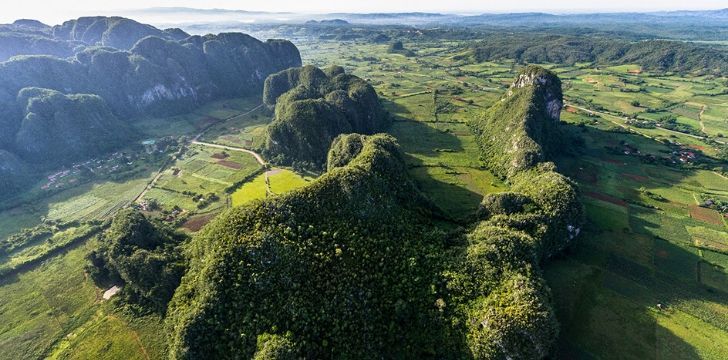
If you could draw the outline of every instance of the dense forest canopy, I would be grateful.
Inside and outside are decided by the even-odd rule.
[[[390,135],[340,135],[332,142],[327,158],[327,173],[309,185],[285,195],[231,210],[221,216],[192,240],[191,265],[170,305],[167,321],[172,359],[256,357],[309,358],[512,358],[535,359],[549,357],[558,332],[548,288],[540,274],[539,265],[571,243],[581,231],[582,211],[575,184],[555,171],[549,159],[549,142],[558,142],[562,97],[559,78],[542,68],[529,67],[518,76],[503,101],[473,120],[484,160],[513,184],[511,192],[491,194],[484,199],[478,222],[465,229],[446,234],[432,222],[444,216],[422,195],[408,173],[400,148]],[[267,85],[267,94],[283,93],[300,73],[289,72]],[[510,148],[491,145],[505,135]],[[309,84],[324,83],[328,77],[322,74]],[[504,163],[517,163],[513,170],[501,171]],[[531,144],[525,152],[512,151],[521,144]]]
[[[345,73],[343,68],[335,66],[322,70],[311,65],[300,68],[293,68],[271,75],[266,79],[263,98],[267,105],[275,108],[275,118],[269,127],[265,151],[272,157],[274,162],[288,163],[300,163],[309,168],[322,169],[326,162],[327,153],[332,140],[340,134],[352,133],[371,134],[384,130],[390,121],[389,117],[381,106],[378,96],[372,86],[362,79]]]
[[[151,311],[164,312],[170,299],[178,285],[185,268],[185,262],[180,245],[185,237],[175,233],[164,225],[153,223],[138,211],[126,209],[120,212],[113,219],[109,227],[100,238],[98,247],[87,255],[89,263],[86,267],[87,272],[99,286],[108,287],[113,285],[122,287],[122,294],[126,302],[141,306],[143,311]]]
[[[728,52],[723,49],[709,46],[678,41],[656,40],[631,41],[610,38],[563,35],[546,35],[517,33],[490,36],[473,45],[469,55],[476,61],[514,60],[520,63],[547,63],[570,64],[588,62],[600,64],[637,64],[648,70],[686,73],[728,75]]]

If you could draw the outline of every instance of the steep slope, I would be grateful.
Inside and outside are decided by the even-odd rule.
[[[187,112],[214,99],[259,94],[268,75],[301,64],[300,53],[292,43],[282,40],[259,41],[245,34],[227,33],[217,35],[191,36],[174,29],[164,31],[123,18],[81,18],[52,29],[55,36],[74,44],[74,57],[66,59],[45,55],[17,56],[0,64],[0,144],[0,148],[30,162],[47,162],[76,159],[112,149],[128,140],[128,132],[120,129],[118,120],[142,115],[165,116]],[[6,27],[16,32],[50,41],[49,28],[31,22]],[[30,100],[21,94],[25,88],[39,88],[61,93],[47,96],[51,101]],[[43,108],[29,110],[30,103]],[[83,97],[72,94],[96,95]],[[114,131],[117,137],[108,137]],[[131,49],[120,50],[112,46]]]
[[[193,257],[190,268],[177,291],[168,312],[171,356],[178,359],[213,358],[250,358],[270,334],[286,338],[293,343],[286,346],[305,358],[401,358],[427,352],[440,337],[432,290],[437,271],[433,262],[443,236],[429,224],[427,203],[419,194],[406,172],[405,165],[395,140],[388,135],[364,136],[354,134],[337,138],[334,147],[357,150],[332,152],[329,163],[334,164],[325,175],[303,189],[247,207],[234,209],[219,217],[193,240]]]
[[[103,99],[95,95],[81,94],[65,95],[57,91],[37,88],[25,88],[18,94],[18,102],[22,104],[24,116],[15,138],[15,149],[25,158],[35,162],[53,162],[87,157],[114,149],[127,141],[131,133],[127,125],[114,116]]]
[[[539,264],[559,252],[578,236],[583,219],[583,212],[576,187],[569,179],[556,172],[554,164],[546,161],[555,150],[559,140],[559,117],[562,101],[560,82],[556,75],[542,68],[531,66],[520,73],[504,98],[473,123],[482,152],[482,157],[495,173],[502,175],[511,183],[511,192],[492,194],[485,197],[480,213],[482,220],[467,236],[467,245],[450,274],[449,286],[460,305],[460,313],[464,320],[467,343],[475,358],[490,359],[499,358],[534,359],[547,357],[558,335],[558,326],[551,306],[550,293],[540,274]]]
[[[83,17],[65,22],[61,25],[54,26],[51,30],[53,37],[58,40],[77,41],[89,45],[107,46],[123,50],[131,49],[138,40],[149,36],[153,36],[170,40],[182,40],[189,36],[189,35],[177,29],[163,30],[158,29],[150,25],[140,23],[133,20],[120,17],[107,17],[100,16],[96,17]]]
[[[540,264],[572,242],[578,235],[583,216],[576,187],[547,161],[559,134],[560,82],[554,74],[533,66],[521,73],[501,102],[473,121],[483,152],[483,158],[512,185],[510,192],[487,195],[477,221],[470,230],[458,230],[446,235],[432,226],[433,211],[412,182],[396,143],[391,136],[350,134],[336,137],[327,156],[328,172],[308,186],[281,197],[227,212],[202,231],[193,241],[191,266],[174,296],[167,318],[172,359],[207,358],[410,358],[539,359],[549,357],[558,333],[548,287],[541,276]],[[265,88],[282,93],[302,76],[313,78],[306,84],[325,84],[328,77],[314,71],[307,73],[291,71]],[[296,91],[317,91],[313,85]],[[528,144],[526,152],[513,145]]]
[[[26,165],[19,160],[15,155],[5,150],[0,149],[0,188],[3,189],[4,193],[13,193],[22,187],[28,173]]]
[[[321,168],[325,165],[327,152],[332,140],[340,134],[351,133],[372,134],[383,130],[389,124],[390,120],[381,105],[374,89],[365,81],[355,76],[346,74],[342,67],[333,67],[323,70],[309,65],[302,68],[293,68],[272,75],[266,79],[264,90],[264,102],[271,107],[275,106],[275,118],[269,127],[265,150],[275,161],[288,164],[297,162],[313,168]]]

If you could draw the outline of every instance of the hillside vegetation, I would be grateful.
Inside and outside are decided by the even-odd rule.
[[[71,41],[79,41],[90,46],[75,47],[75,56],[66,59],[45,55],[17,56],[0,64],[0,144],[0,148],[27,162],[54,163],[96,155],[128,142],[134,135],[121,124],[120,119],[149,115],[166,116],[188,112],[207,102],[218,99],[259,94],[265,79],[269,74],[301,64],[300,54],[292,43],[282,40],[261,41],[242,33],[223,33],[218,35],[184,36],[177,31],[164,31],[122,18],[81,18],[52,29],[54,36]],[[8,156],[1,160],[0,183],[18,182],[9,178],[19,175],[12,171]],[[26,26],[14,25],[12,34],[28,31]],[[59,55],[49,50],[50,55]]]
[[[149,310],[164,312],[168,302],[178,285],[185,268],[185,264],[179,246],[184,238],[161,225],[154,224],[142,214],[134,210],[123,210],[115,216],[110,226],[98,240],[99,246],[87,255],[89,262],[85,270],[99,286],[106,288],[115,285],[122,287],[122,295],[126,302],[140,305]]]
[[[548,161],[544,134],[558,135],[561,95],[559,78],[543,69],[530,67],[519,76],[503,101],[474,121],[485,159],[491,164],[517,164],[514,170],[499,172],[513,185],[510,192],[486,196],[477,222],[469,231],[457,230],[446,235],[432,221],[443,218],[412,182],[397,143],[389,135],[341,135],[334,140],[327,157],[327,172],[308,186],[286,195],[231,210],[218,218],[193,240],[190,267],[170,305],[167,322],[172,359],[187,359],[209,356],[220,358],[409,358],[535,359],[549,356],[559,332],[548,289],[538,266],[573,241],[581,230],[582,210],[574,183],[556,172]],[[508,148],[486,147],[508,128],[509,144],[531,144],[529,151],[515,152]]]
[[[443,235],[430,224],[428,207],[408,176],[396,142],[388,135],[371,136],[350,135],[337,138],[334,147],[356,149],[349,152],[332,152],[329,161],[332,166],[326,174],[308,186],[283,196],[227,212],[210,224],[193,240],[191,265],[168,310],[171,358],[190,359],[203,357],[226,358],[250,358],[258,348],[271,353],[260,343],[271,335],[290,339],[277,342],[308,358],[406,357],[429,350],[439,337],[433,288],[437,276],[435,256]]]
[[[555,166],[547,160],[559,140],[558,131],[562,100],[561,83],[556,75],[542,68],[532,66],[525,69],[517,77],[504,98],[472,122],[482,153],[482,158],[495,173],[505,177],[511,184],[511,192],[489,194],[483,200],[480,213],[482,220],[467,235],[467,244],[456,257],[448,286],[452,292],[465,328],[467,344],[475,359],[536,359],[548,356],[557,338],[558,328],[551,302],[550,292],[541,275],[539,264],[562,250],[579,234],[583,219],[583,212],[575,186],[570,180],[554,170]]]
[[[519,63],[546,63],[569,64],[592,62],[605,65],[626,64],[637,64],[648,70],[687,73],[724,75],[728,73],[728,55],[724,49],[686,42],[659,40],[631,41],[608,38],[562,35],[514,34],[508,35],[498,34],[498,36],[489,36],[480,42],[473,45],[469,54],[476,62],[507,60],[514,60]]]
[[[372,86],[362,79],[345,73],[343,68],[337,66],[322,70],[313,66],[306,66],[301,68],[293,68],[272,75],[265,80],[264,101],[269,107],[275,107],[275,119],[268,128],[265,151],[276,162],[288,164],[299,163],[306,167],[317,169],[322,169],[326,162],[327,152],[332,140],[340,134],[352,133],[371,134],[384,130],[391,121],[383,109],[376,93]]]

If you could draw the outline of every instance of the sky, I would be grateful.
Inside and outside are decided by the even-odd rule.
[[[21,0],[15,1],[3,0],[0,4],[0,23],[7,23],[19,18],[34,18],[52,25],[67,19],[91,15],[119,15],[125,10],[153,7],[182,7],[235,9],[257,11],[321,13],[334,12],[399,12],[408,11],[466,13],[542,11],[555,13],[601,11],[606,12],[624,11],[669,10],[692,10],[728,8],[728,0],[600,0],[554,0],[550,1],[538,0],[367,0],[348,1],[344,0],[163,0]]]

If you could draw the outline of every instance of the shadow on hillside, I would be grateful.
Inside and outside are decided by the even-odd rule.
[[[724,271],[712,273],[709,281],[705,271],[716,271],[692,246],[692,238],[679,218],[668,217],[663,210],[653,209],[641,199],[639,189],[677,188],[681,182],[696,173],[690,170],[669,170],[661,165],[657,167],[643,165],[636,156],[616,155],[603,149],[605,145],[619,144],[620,139],[644,149],[658,149],[665,146],[655,141],[638,135],[607,132],[591,128],[584,134],[586,147],[583,157],[558,159],[559,168],[579,183],[585,198],[604,206],[593,206],[588,212],[588,222],[579,241],[561,256],[545,266],[545,275],[552,289],[561,330],[557,358],[572,359],[607,358],[619,353],[645,359],[679,358],[696,359],[701,358],[694,347],[658,322],[657,317],[684,326],[684,334],[695,324],[684,324],[673,318],[677,314],[688,314],[724,330],[728,329],[728,319],[724,310],[728,303],[728,279]],[[687,205],[666,201],[658,203],[658,207],[687,210]]]

